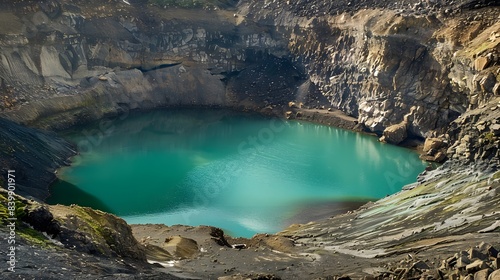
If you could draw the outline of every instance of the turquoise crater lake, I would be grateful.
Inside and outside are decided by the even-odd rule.
[[[374,137],[321,125],[296,121],[286,121],[225,110],[181,109],[132,114],[63,133],[66,138],[78,144],[81,153],[73,159],[73,165],[59,170],[59,181],[52,186],[48,203],[75,204],[92,207],[116,214],[130,223],[150,223],[200,225],[211,225],[223,228],[231,235],[249,237],[258,232],[274,233],[297,221],[297,217],[321,217],[316,212],[328,212],[336,207],[353,202],[380,198],[399,191],[403,185],[413,182],[426,165],[413,151],[381,143]]]

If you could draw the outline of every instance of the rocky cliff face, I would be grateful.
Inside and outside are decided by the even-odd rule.
[[[290,99],[301,79],[301,74],[293,68],[287,60],[269,53],[286,54],[286,41],[279,36],[266,31],[255,25],[240,24],[230,11],[170,9],[147,5],[146,1],[132,1],[133,6],[120,1],[98,5],[65,1],[49,1],[43,5],[34,0],[25,2],[3,4],[2,28],[0,77],[3,90],[2,115],[13,120],[42,127],[61,127],[130,109],[145,109],[169,106],[255,106],[262,106]],[[245,82],[232,82],[240,72]],[[250,88],[241,87],[251,78]],[[250,92],[252,87],[258,90]]]
[[[257,110],[267,107],[267,111],[292,101],[302,102],[313,108],[323,105],[315,94],[319,92],[331,106],[353,116],[370,131],[381,134],[394,124],[401,128],[394,138],[393,127],[385,132],[383,140],[396,144],[406,137],[426,138],[439,136],[450,147],[465,139],[455,130],[447,134],[449,124],[468,110],[488,105],[499,92],[500,84],[498,59],[500,36],[497,7],[494,1],[403,1],[398,4],[367,1],[353,4],[318,0],[293,3],[240,1],[232,8],[181,9],[152,5],[145,1],[114,1],[96,4],[67,1],[15,1],[2,4],[0,50],[1,56],[0,71],[2,94],[1,115],[19,122],[47,128],[60,128],[128,110],[172,106],[227,106]],[[476,158],[452,149],[447,152],[451,158]],[[492,134],[491,143],[498,141],[494,121],[484,132]],[[496,151],[490,151],[486,157],[496,156]]]
[[[328,99],[332,106],[358,118],[369,130],[380,133],[392,125],[399,124],[405,127],[408,135],[425,138],[445,134],[449,123],[468,110],[496,102],[492,98],[499,94],[498,59],[500,37],[497,10],[469,10],[470,7],[480,8],[484,3],[451,3],[423,2],[413,3],[404,1],[395,6],[379,2],[349,5],[345,9],[327,1],[319,1],[288,6],[278,1],[272,1],[262,9],[257,3],[248,3],[247,7],[253,20],[282,28],[287,35],[289,49],[295,60],[305,67],[310,79]],[[381,10],[372,7],[387,5],[393,8]],[[457,140],[448,137],[449,142]]]

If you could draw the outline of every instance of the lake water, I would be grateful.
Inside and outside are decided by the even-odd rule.
[[[418,155],[410,150],[378,142],[374,137],[321,125],[296,121],[286,121],[224,110],[169,110],[127,115],[111,121],[103,121],[65,133],[66,137],[78,144],[81,154],[73,159],[73,166],[59,170],[60,181],[53,185],[48,203],[75,204],[92,207],[116,214],[130,223],[156,223],[218,226],[235,236],[249,237],[256,233],[273,233],[281,230],[299,217],[319,217],[320,212],[328,214],[347,204],[379,198],[399,191],[403,185],[414,182],[418,174],[424,170],[426,164],[418,159]]]

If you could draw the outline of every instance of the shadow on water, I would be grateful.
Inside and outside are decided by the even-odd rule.
[[[46,199],[46,203],[51,204],[62,204],[68,206],[72,204],[76,204],[80,206],[90,207],[96,209],[106,212],[110,213],[114,213],[108,206],[99,199],[92,195],[82,190],[75,185],[63,180],[59,179],[51,187],[51,196]]]

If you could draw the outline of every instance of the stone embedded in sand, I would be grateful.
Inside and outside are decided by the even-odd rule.
[[[292,252],[295,245],[293,240],[287,237],[275,235],[259,234],[253,236],[249,244],[246,245],[249,247],[268,247],[274,250],[287,253]]]
[[[172,237],[166,238],[163,248],[167,250],[171,254],[181,259],[190,258],[198,252],[198,245],[196,241],[192,239],[186,238],[179,236],[174,236]]]

